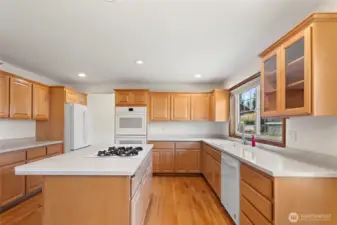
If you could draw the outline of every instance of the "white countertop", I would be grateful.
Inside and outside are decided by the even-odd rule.
[[[177,137],[150,137],[149,140],[154,141],[202,141],[223,152],[241,161],[274,177],[337,177],[337,160],[333,163],[334,168],[329,167],[323,162],[329,159],[331,163],[331,157],[324,155],[319,155],[321,162],[313,163],[310,163],[316,159],[308,160],[308,153],[304,151],[287,149],[287,155],[282,154],[283,149],[270,151],[261,149],[257,147],[252,147],[248,145],[244,145],[233,141],[222,139],[213,138]],[[297,157],[295,158],[288,153],[292,151],[296,152]],[[303,154],[303,160],[301,160],[300,154]],[[315,157],[314,153],[312,157]]]
[[[38,147],[46,146],[54,144],[63,143],[63,141],[37,141],[33,138],[24,138],[20,139],[15,139],[1,140],[0,143],[0,154],[9,152],[23,150]]]
[[[91,146],[83,149],[46,159],[15,167],[15,173],[18,175],[83,175],[106,176],[106,175],[113,176],[133,176],[143,161],[152,149],[152,145],[136,145],[143,147],[143,151],[139,151],[139,155],[131,157],[99,157],[93,156],[100,150],[104,150],[108,148],[108,146]],[[119,146],[126,146],[127,145],[118,145]]]

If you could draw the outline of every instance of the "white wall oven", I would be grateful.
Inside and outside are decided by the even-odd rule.
[[[116,137],[115,144],[124,144],[116,142],[124,142],[128,139],[130,143],[125,144],[132,144],[131,139],[137,141],[137,145],[139,140],[144,140],[146,144],[147,128],[147,111],[146,107],[116,107],[115,128]]]

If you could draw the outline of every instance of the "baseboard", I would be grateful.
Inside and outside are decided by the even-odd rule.
[[[203,175],[200,173],[153,173],[153,176],[159,176],[166,177],[164,176],[171,177],[199,177]]]

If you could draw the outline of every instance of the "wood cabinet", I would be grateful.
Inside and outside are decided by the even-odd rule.
[[[175,156],[175,172],[178,173],[200,173],[200,150],[182,149],[176,149]]]
[[[229,92],[228,90],[220,89],[216,89],[211,93],[210,106],[210,120],[213,121],[219,122],[228,121],[229,119],[229,109],[230,105]]]
[[[26,194],[32,193],[42,188],[43,182],[43,176],[35,175],[33,176],[26,176]],[[39,147],[27,150],[27,163],[38,161],[43,159],[46,158],[47,151],[45,146],[43,147]]]
[[[37,84],[33,84],[33,119],[36,120],[48,120],[49,116],[49,88],[50,87]]]
[[[210,109],[211,103],[211,95],[209,94],[191,94],[191,120],[196,121],[209,121],[211,116],[210,114],[211,112],[211,107]]]
[[[83,93],[80,93],[71,89],[67,89],[69,88],[65,89],[65,102],[68,103],[79,104],[86,105],[87,103],[87,95]]]
[[[205,144],[203,145],[202,154],[202,159],[201,157],[202,165],[202,172],[207,181],[210,185],[218,197],[221,198],[221,155],[219,158],[218,155],[219,151]]]
[[[330,96],[337,96],[337,90],[334,85],[337,81],[335,74],[337,68],[337,64],[333,63],[337,55],[337,46],[334,44],[337,37],[337,13],[314,13],[260,54],[262,62],[261,75],[261,116],[294,116],[303,115],[326,116],[337,116],[337,105],[330,103],[334,100]]]
[[[170,119],[170,94],[168,93],[166,93],[152,92],[150,98],[150,120],[153,121],[169,121]]]
[[[58,155],[63,153],[63,145],[61,142],[60,144],[56,144],[50,145],[47,146],[47,155],[48,157]]]
[[[116,106],[147,106],[148,102],[149,95],[149,91],[144,89],[115,89],[115,102]]]
[[[20,165],[25,164],[26,154],[24,150],[19,152],[13,152],[2,154],[0,156],[0,207],[4,206],[16,200],[17,200],[25,195],[25,176],[19,176],[15,175],[15,167]]]
[[[153,172],[156,173],[173,173],[174,171],[174,164],[175,160],[174,155],[175,153],[173,149],[153,149],[152,158],[153,156]]]
[[[9,79],[10,79],[8,74],[2,71],[0,71],[0,118],[8,118],[9,116]]]
[[[171,94],[171,120],[174,121],[186,121],[190,120],[191,117],[190,112],[190,99],[191,99],[189,94]]]
[[[10,77],[10,118],[19,119],[31,119],[32,117],[32,83],[22,79],[14,77]]]

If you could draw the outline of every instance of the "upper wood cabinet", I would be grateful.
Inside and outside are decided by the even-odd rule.
[[[48,120],[49,114],[49,88],[50,87],[37,84],[33,84],[33,119],[36,120]]]
[[[335,74],[337,70],[337,64],[335,59],[337,58],[337,46],[335,42],[337,38],[337,13],[314,13],[259,55],[262,59],[261,78],[261,92],[262,96],[261,113],[262,116],[294,116],[303,115],[326,116],[337,116],[337,105],[333,103],[333,96],[337,96],[337,87],[336,89],[337,77]]]
[[[210,120],[218,122],[228,121],[229,117],[229,105],[230,107],[229,101],[230,103],[229,96],[229,92],[228,90],[220,89],[215,89],[211,94],[210,113]]]
[[[149,91],[144,89],[133,89],[129,90],[125,89],[115,89],[115,102],[116,106],[147,106],[148,102],[149,95]]]
[[[191,94],[191,120],[196,121],[209,121],[211,116],[210,114],[211,110],[210,106],[211,100],[211,95],[206,93],[207,94]]]
[[[168,93],[162,93],[152,92],[150,98],[150,120],[153,121],[166,121],[170,120],[170,94]]]
[[[32,111],[32,83],[22,79],[14,77],[10,77],[10,118],[19,119],[31,119]]]
[[[65,89],[65,102],[68,103],[79,104],[86,105],[87,103],[87,95],[82,93],[80,93],[71,89]]]
[[[8,118],[9,116],[9,79],[10,79],[8,74],[2,71],[0,71],[0,118]]]
[[[190,98],[191,100],[190,94],[171,94],[171,120],[176,121],[185,121],[190,120],[191,117],[190,112],[191,107],[190,106]]]

